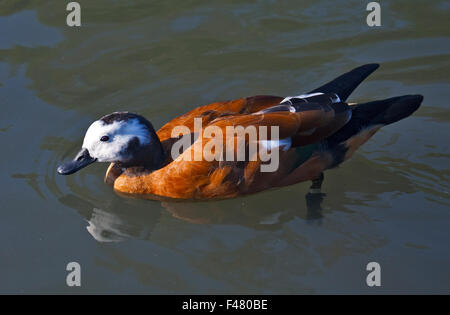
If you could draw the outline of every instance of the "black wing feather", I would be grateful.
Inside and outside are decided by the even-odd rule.
[[[361,82],[377,69],[379,66],[379,64],[367,64],[354,69],[340,76],[328,83],[308,93],[336,93],[340,97],[341,101],[345,101]]]

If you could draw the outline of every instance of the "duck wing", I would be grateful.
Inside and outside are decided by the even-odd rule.
[[[214,120],[220,117],[234,115],[248,114],[279,104],[283,99],[283,97],[264,95],[256,96],[221,102],[217,102],[198,107],[180,116],[175,118],[163,125],[157,133],[162,142],[171,138],[173,128],[177,126],[184,126],[188,128],[194,133],[194,124],[195,118],[201,118],[203,127],[208,125]]]
[[[374,63],[372,64],[367,64],[356,68],[338,77],[324,85],[313,90],[308,94],[317,93],[333,93],[337,94],[342,101],[346,101],[350,95],[359,85],[363,81],[372,73],[379,68],[379,64]]]
[[[148,182],[152,184],[149,191],[156,194],[185,199],[205,199],[231,197],[265,189],[273,186],[278,182],[280,177],[285,176],[292,168],[295,162],[290,160],[286,162],[285,155],[289,153],[290,139],[301,127],[301,118],[297,113],[283,111],[281,112],[239,114],[222,116],[215,119],[206,127],[214,131],[214,137],[209,137],[204,134],[203,138],[199,138],[163,169],[153,172]],[[260,145],[268,147],[272,150],[276,146],[281,147],[279,168],[261,177],[261,166],[263,162],[260,155],[260,151],[253,151],[257,156],[251,155],[249,148],[257,140],[257,150],[260,150]],[[230,134],[228,127],[239,127],[243,131]],[[271,127],[277,127],[278,134],[276,139]],[[244,152],[244,159],[237,158],[239,152]],[[266,134],[261,138],[262,127],[265,127]],[[202,154],[200,158],[196,158],[197,151]],[[256,134],[256,138],[249,135]],[[204,133],[208,133],[205,128]]]

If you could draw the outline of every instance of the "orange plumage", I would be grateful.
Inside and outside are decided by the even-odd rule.
[[[74,161],[62,166],[57,170],[62,174],[70,174],[95,160],[112,161],[104,179],[119,193],[143,196],[147,198],[206,199],[229,198],[319,178],[324,170],[335,167],[347,159],[381,127],[407,117],[419,107],[422,100],[420,95],[399,97],[368,103],[349,106],[345,101],[350,94],[378,65],[372,64],[356,68],[306,95],[288,98],[273,96],[257,96],[222,102],[218,102],[196,108],[168,122],[156,132],[148,121],[138,115],[126,113],[114,113],[105,117],[86,134],[85,140],[86,146]],[[230,144],[233,149],[242,144],[248,154],[251,140],[248,134],[227,138],[227,126],[255,127],[259,141],[261,137],[259,126],[268,129],[267,140],[272,140],[271,127],[278,127],[279,139],[285,139],[289,146],[279,152],[279,166],[273,172],[261,172],[261,166],[266,163],[258,156],[248,156],[242,161],[224,159]],[[208,154],[212,156],[218,152],[222,159],[205,159],[195,160],[196,149],[203,150],[212,146],[208,138],[194,140],[195,119],[201,120],[202,127],[215,127],[222,132],[222,143]],[[174,128],[184,126],[191,133],[192,139],[188,146],[177,158],[172,158],[171,150],[179,138],[172,135]],[[92,139],[107,132],[111,132],[110,146]],[[122,151],[111,153],[117,144],[115,139],[129,139]],[[149,134],[138,134],[147,127]],[[129,130],[138,130],[134,138]],[[151,137],[150,144],[142,145]],[[110,138],[104,134],[101,141]]]

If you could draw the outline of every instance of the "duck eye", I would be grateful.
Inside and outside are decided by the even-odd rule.
[[[109,140],[109,136],[102,136],[100,139],[100,141],[105,142]]]

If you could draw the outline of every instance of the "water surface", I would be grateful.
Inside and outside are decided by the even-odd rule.
[[[450,80],[450,7],[447,1],[382,1],[382,28],[368,28],[364,1],[122,1],[79,1],[82,7],[82,28],[66,27],[65,1],[3,1],[0,5],[0,101],[1,183],[0,257],[1,293],[307,293],[450,293],[450,233],[449,162]],[[383,129],[347,163],[326,173],[325,196],[320,208],[304,199],[310,183],[303,183],[242,198],[216,202],[175,203],[129,199],[117,196],[102,180],[107,165],[93,165],[68,178],[56,175],[57,164],[77,153],[87,126],[98,117],[118,109],[139,112],[157,126],[197,106],[213,102],[260,94],[289,95],[305,92],[358,65],[376,61],[383,66],[352,95],[351,101],[360,102],[405,94],[422,94],[426,97],[420,110],[406,120]],[[79,289],[66,287],[66,264],[72,261],[81,263],[83,284]],[[382,265],[382,287],[369,289],[366,284],[366,264],[374,260]]]

